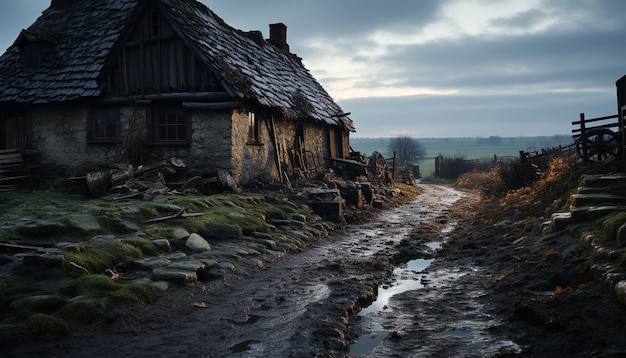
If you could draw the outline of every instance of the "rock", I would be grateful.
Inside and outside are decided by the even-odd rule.
[[[194,260],[187,260],[183,261],[179,261],[173,262],[167,265],[167,268],[174,269],[179,269],[187,271],[192,271],[197,273],[202,271],[206,269],[206,267],[202,262]]]
[[[495,228],[501,230],[510,230],[513,226],[513,222],[510,220],[507,219],[503,220],[497,224],[494,225]]]
[[[67,220],[68,220],[69,225],[76,229],[87,232],[94,231],[100,231],[101,227],[94,217],[88,214],[75,214],[70,216]]]
[[[161,291],[167,291],[167,290],[169,287],[169,283],[165,281],[153,281],[148,284],[160,290]]]
[[[195,233],[189,235],[185,244],[185,247],[193,251],[201,252],[202,251],[210,251],[211,247],[209,243],[201,236]]]
[[[291,220],[293,220],[301,222],[306,222],[306,216],[301,214],[292,214],[291,216]]]
[[[59,242],[55,244],[56,248],[67,251],[74,251],[78,252],[84,250],[86,246],[86,242]]]
[[[29,265],[41,265],[46,267],[50,267],[61,266],[65,264],[65,257],[62,255],[46,253],[42,254],[24,254],[22,257],[24,264]]]
[[[160,251],[165,252],[170,252],[171,250],[171,245],[168,239],[157,239],[152,241],[153,245],[155,245]]]
[[[553,229],[559,231],[563,229],[572,222],[572,214],[569,212],[558,212],[560,213],[555,213],[551,215],[551,221]]]
[[[53,221],[43,220],[33,220],[35,221],[19,222],[15,227],[16,231],[22,235],[32,238],[36,238],[40,236],[48,236],[54,233],[60,233],[68,229],[67,227],[61,223]]]
[[[152,279],[155,281],[164,281],[173,282],[181,285],[189,283],[196,283],[198,280],[196,272],[177,269],[163,268],[155,268],[152,272]]]
[[[614,290],[617,297],[623,304],[626,304],[626,279],[622,281],[618,282],[615,286]]]
[[[203,263],[205,265],[206,269],[209,269],[214,267],[217,266],[218,262],[217,260],[208,258],[199,259],[199,261]]]
[[[623,247],[621,246],[626,246],[626,223],[620,226],[616,234],[616,239],[618,246]]]
[[[139,226],[134,223],[124,220],[125,221],[121,221],[118,225],[118,229],[123,232],[126,233],[131,233],[136,232],[140,230]]]
[[[166,266],[171,263],[171,262],[172,261],[165,257],[153,257],[149,258],[136,259],[133,262],[134,265],[140,268],[147,269],[153,269],[153,268]]]
[[[178,227],[174,227],[174,228],[169,229],[167,233],[169,238],[175,240],[182,240],[187,238],[191,235],[190,234],[186,229]]]
[[[235,266],[233,263],[226,261],[221,261],[223,262],[219,262],[217,266],[221,268],[231,270],[235,270]]]

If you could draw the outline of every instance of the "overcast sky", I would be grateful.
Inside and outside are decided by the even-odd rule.
[[[626,1],[620,0],[369,0],[201,0],[230,25],[243,31],[260,30],[268,37],[268,23],[284,22],[288,27],[287,38],[291,51],[302,57],[305,65],[346,112],[350,112],[357,129],[353,137],[390,137],[405,135],[421,138],[429,137],[522,136],[570,134],[572,120],[577,120],[580,112],[585,112],[588,118],[617,114],[615,81],[626,74]],[[50,0],[0,0],[0,51],[4,52],[13,42],[22,28],[28,28],[49,4]]]

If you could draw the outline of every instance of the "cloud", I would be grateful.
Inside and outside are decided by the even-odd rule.
[[[626,29],[626,1],[620,0],[388,0],[383,2],[378,0],[276,0],[263,2],[255,0],[201,0],[233,27],[246,31],[261,30],[267,38],[269,23],[284,22],[288,28],[288,42],[292,51],[303,58],[304,64],[356,123],[359,136],[411,132],[432,136],[468,134],[501,135],[520,133],[569,133],[569,122],[581,112],[589,112],[591,116],[615,114],[615,81],[626,73],[626,48],[621,46]],[[0,45],[10,46],[22,28],[28,27],[49,4],[49,0],[19,0],[0,3]]]

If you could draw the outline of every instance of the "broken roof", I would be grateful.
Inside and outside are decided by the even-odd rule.
[[[35,104],[58,103],[100,97],[104,92],[104,83],[100,81],[122,35],[133,28],[134,15],[150,2],[158,4],[159,8],[185,43],[216,75],[220,76],[235,95],[241,99],[279,110],[291,117],[309,118],[332,125],[339,125],[351,131],[355,130],[352,121],[346,117],[341,108],[307,70],[297,56],[277,48],[262,39],[257,32],[244,32],[231,27],[204,5],[194,0],[73,0],[68,6],[61,9],[50,6],[0,58],[0,102],[31,103]],[[23,69],[20,62],[20,43],[41,37],[46,48],[41,65],[35,68]]]

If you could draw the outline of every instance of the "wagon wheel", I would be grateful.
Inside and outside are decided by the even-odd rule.
[[[388,168],[387,163],[383,155],[379,151],[374,151],[370,158],[370,167],[371,175],[373,175],[375,179],[385,183],[391,184],[391,176]]]
[[[617,133],[605,128],[598,128],[587,131],[585,135],[578,138],[576,142],[576,149],[579,156],[590,163],[609,163],[613,162],[621,157],[621,139]],[[587,152],[584,154],[583,146],[585,143],[587,147]]]

